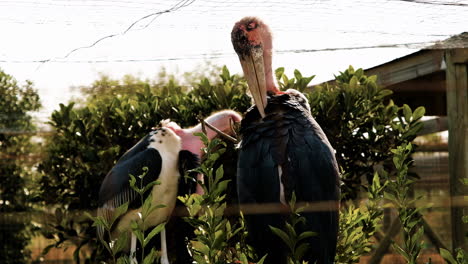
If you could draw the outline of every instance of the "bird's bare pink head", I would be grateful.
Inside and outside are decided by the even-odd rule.
[[[249,56],[255,48],[262,48],[263,52],[271,52],[272,46],[272,36],[269,28],[263,21],[256,17],[246,17],[235,23],[235,24],[231,33],[231,40],[235,50],[239,57]]]
[[[261,20],[255,17],[246,17],[235,23],[231,33],[231,39],[234,49],[238,55],[243,69],[244,75],[248,83],[254,101],[261,115],[265,116],[264,110],[267,104],[267,92],[278,93],[279,91],[274,84],[271,64],[272,62],[272,35],[268,26]]]

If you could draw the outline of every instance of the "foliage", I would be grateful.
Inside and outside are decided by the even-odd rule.
[[[342,191],[343,199],[354,199],[358,197],[360,186],[367,184],[361,182],[361,177],[366,176],[370,184],[375,171],[375,167],[392,158],[391,150],[404,143],[411,142],[422,127],[420,120],[425,111],[423,107],[419,107],[412,112],[408,105],[400,107],[395,105],[388,97],[392,91],[378,87],[376,83],[377,76],[366,77],[362,69],[355,70],[350,66],[347,70],[338,75],[335,82],[316,87],[314,91],[307,94],[311,107],[312,114],[323,129],[336,151],[338,164],[342,167]],[[389,103],[384,103],[387,99]]]
[[[440,254],[448,264],[464,264],[468,263],[468,253],[466,252],[461,248],[459,248],[455,249],[455,256],[449,251],[445,249],[441,248],[440,250]]]
[[[210,141],[205,134],[198,134],[205,145],[203,149],[204,156],[206,157],[199,168],[195,169],[196,172],[204,175],[204,181],[197,182],[203,187],[203,194],[196,194],[187,195],[179,198],[187,208],[189,216],[184,219],[194,228],[195,236],[189,243],[188,247],[196,263],[203,264],[220,264],[231,263],[237,261],[247,264],[247,255],[243,252],[247,247],[236,241],[241,241],[244,239],[238,237],[244,235],[244,225],[242,220],[237,224],[232,224],[224,213],[227,206],[226,199],[226,190],[230,181],[231,180],[223,179],[224,173],[223,165],[214,170],[215,161],[225,152],[225,143],[216,138]]]
[[[314,232],[308,231],[301,232],[299,235],[296,230],[298,230],[300,225],[305,224],[306,218],[300,215],[304,208],[302,207],[296,207],[296,197],[294,192],[289,203],[289,206],[291,211],[290,215],[290,219],[285,224],[285,230],[280,229],[272,226],[270,228],[274,234],[281,238],[281,239],[287,246],[289,250],[288,263],[291,264],[301,264],[305,253],[310,249],[310,244],[303,241],[307,238],[318,235]]]
[[[245,81],[237,75],[231,75],[224,66],[218,80],[214,82],[207,79],[192,83],[193,87],[181,86],[172,77],[163,82],[151,82],[128,76],[123,80],[114,80],[104,76],[92,85],[87,92],[85,101],[80,104],[61,105],[59,110],[53,113],[50,122],[56,132],[51,138],[46,148],[47,155],[40,165],[39,170],[43,176],[41,180],[41,198],[46,204],[57,205],[65,209],[92,209],[97,207],[96,201],[100,184],[109,170],[120,156],[132,146],[162,119],[170,118],[184,127],[194,125],[200,116],[206,116],[214,111],[227,108],[243,112],[251,105],[251,99],[246,95],[247,87]],[[337,158],[342,170],[343,178],[342,192],[344,200],[357,197],[362,186],[369,186],[369,203],[357,207],[349,203],[343,207],[341,229],[344,235],[340,238],[338,262],[349,263],[356,261],[357,256],[370,250],[371,238],[377,228],[381,213],[377,208],[384,183],[379,186],[372,178],[382,165],[387,166],[393,155],[390,150],[412,140],[422,126],[420,119],[424,113],[423,107],[412,111],[407,105],[397,106],[388,98],[391,92],[376,86],[376,76],[366,77],[361,69],[355,70],[350,67],[338,76],[336,82],[309,90],[308,85],[314,76],[304,77],[297,69],[294,73],[294,78],[288,78],[281,67],[275,72],[281,91],[292,88],[304,92],[309,100],[313,116],[321,126],[337,152]],[[205,151],[213,151],[200,169],[207,176],[204,195],[194,195],[183,198],[187,206],[193,213],[188,222],[202,228],[190,244],[191,249],[198,260],[212,263],[223,260],[238,260],[244,263],[253,257],[246,248],[242,238],[244,234],[242,221],[235,223],[238,219],[227,219],[223,214],[230,199],[229,192],[236,187],[227,188],[229,180],[234,178],[236,173],[236,151],[213,150],[208,146],[214,142],[208,142]],[[81,235],[81,242],[88,241],[92,243],[95,232],[91,229],[83,228],[76,232],[77,227],[56,221],[55,236],[72,240],[66,234],[75,232]],[[369,184],[359,181],[362,175],[368,176]],[[199,252],[208,252],[207,259],[201,257]],[[82,226],[92,227],[90,220]],[[347,222],[351,226],[345,226],[342,222]],[[291,231],[288,236],[295,236]],[[231,181],[229,187],[236,183]]]
[[[52,114],[50,123],[57,132],[49,141],[55,144],[47,144],[47,157],[41,164],[39,169],[44,176],[41,181],[42,199],[48,204],[60,203],[72,209],[81,209],[96,208],[97,195],[100,184],[109,170],[120,156],[133,145],[161,120],[169,118],[183,126],[188,126],[196,124],[199,115],[206,116],[214,111],[229,108],[239,111],[245,111],[250,104],[250,98],[245,94],[246,88],[245,82],[235,75],[230,75],[228,70],[224,67],[220,83],[212,84],[207,80],[203,80],[198,84],[198,88],[186,93],[172,81],[159,87],[157,92],[153,92],[148,86],[140,92],[119,95],[100,100],[91,98],[89,104],[77,109],[74,104],[60,105],[60,109]],[[132,89],[130,84],[121,84],[124,89]],[[140,82],[133,83],[138,86]]]
[[[27,206],[27,195],[24,189],[26,180],[31,177],[30,169],[23,165],[27,163],[28,154],[32,152],[31,133],[35,128],[31,111],[36,111],[41,107],[38,93],[33,87],[32,83],[28,81],[25,85],[19,86],[16,80],[11,76],[0,70],[0,156],[1,160],[0,165],[0,179],[2,183],[0,187],[0,197],[1,211],[4,212],[25,210]]]
[[[161,232],[165,228],[165,223],[160,224],[151,229],[149,233],[144,232],[148,228],[147,221],[150,215],[156,210],[165,207],[165,205],[156,205],[152,204],[152,196],[151,192],[144,198],[145,194],[155,185],[159,185],[160,181],[154,181],[143,187],[143,179],[146,175],[148,171],[147,167],[142,167],[143,173],[138,176],[140,186],[137,186],[137,180],[134,175],[130,175],[130,186],[134,191],[138,193],[138,197],[142,205],[142,209],[139,214],[140,220],[136,222],[134,220],[131,224],[131,233],[136,236],[136,238],[140,244],[141,250],[140,249],[142,263],[149,264],[156,262],[157,253],[155,249],[151,248],[150,252],[146,254],[145,250],[152,238]],[[117,238],[114,238],[110,241],[106,241],[101,237],[98,239],[113,259],[111,263],[131,263],[136,256],[130,256],[122,254],[130,242],[130,232],[121,232]],[[89,214],[86,216],[93,221],[93,227],[102,228],[108,237],[112,239],[112,230],[115,228],[116,220],[127,212],[128,208],[128,201],[115,209],[112,219],[108,220],[101,216],[94,217]]]
[[[413,160],[410,157],[413,146],[410,144],[404,144],[391,151],[394,153],[393,162],[397,173],[395,179],[388,178],[388,187],[384,196],[393,203],[398,212],[398,216],[402,225],[404,237],[404,242],[402,247],[395,243],[393,245],[396,251],[405,258],[408,264],[416,264],[416,261],[422,249],[423,242],[422,239],[424,233],[424,229],[421,225],[421,211],[428,207],[415,207],[415,201],[420,198],[412,198],[410,194],[411,187],[414,183],[414,179],[408,177],[408,169]]]
[[[337,248],[337,253],[335,259],[336,263],[341,263],[345,264],[352,263],[358,263],[361,256],[369,254],[375,241],[373,239],[374,234],[379,230],[381,222],[383,218],[383,212],[381,207],[381,203],[383,199],[384,191],[388,182],[386,181],[382,184],[379,176],[376,172],[373,179],[372,184],[368,189],[366,202],[357,207],[351,202],[346,202],[340,211],[339,233]]]
[[[224,67],[219,82],[212,84],[207,80],[202,80],[196,89],[185,93],[183,88],[173,81],[150,89],[149,83],[144,85],[135,79],[127,78],[125,82],[102,80],[103,87],[121,85],[120,91],[110,89],[109,94],[102,88],[102,98],[90,96],[86,104],[78,108],[73,102],[67,105],[60,104],[60,109],[52,114],[50,123],[56,132],[49,140],[45,150],[46,157],[39,166],[39,170],[43,176],[40,183],[41,193],[40,197],[46,204],[60,207],[67,210],[86,210],[96,208],[100,184],[119,157],[145,135],[151,127],[156,126],[160,120],[170,118],[184,127],[197,123],[198,116],[206,116],[214,111],[227,108],[244,111],[250,106],[250,99],[246,94],[246,84],[240,77],[231,74]],[[58,237],[68,239],[68,234],[80,233],[74,225],[65,224],[56,217],[52,217],[50,224]],[[95,233],[92,229],[83,228],[79,231],[87,230],[78,241],[92,243]],[[235,167],[235,160],[229,160],[229,167]],[[82,225],[89,226],[93,225],[90,220],[85,221]],[[130,89],[135,87],[139,87],[136,92]],[[228,175],[234,177],[235,170]],[[58,246],[65,241],[58,240]],[[68,219],[76,224],[76,219]]]
[[[454,254],[451,252],[443,248],[440,248],[440,255],[445,259],[448,264],[463,264],[468,263],[468,252],[461,248],[456,248]],[[462,219],[463,223],[467,224],[468,222],[468,217],[467,215],[463,215]],[[468,185],[468,179],[463,179],[463,180],[462,184],[467,185]],[[468,233],[464,235],[466,236],[464,237],[468,237]]]
[[[120,80],[114,79],[102,73],[99,79],[95,81],[89,86],[85,86],[79,87],[80,92],[85,96],[83,100],[78,99],[79,102],[86,104],[92,102],[105,100],[109,102],[115,97],[119,97],[126,94],[135,95],[149,89],[152,94],[156,94],[160,96],[164,96],[164,92],[175,88],[178,92],[182,91],[185,93],[189,91],[200,83],[200,80],[206,80],[211,83],[218,83],[219,73],[224,69],[208,61],[199,65],[193,71],[184,73],[177,76],[168,73],[164,67],[157,73],[154,80],[146,79],[142,79],[138,77],[130,75],[124,75]],[[167,86],[169,89],[162,88]]]
[[[308,77],[303,77],[299,70],[296,69],[294,72],[294,78],[289,79],[285,73],[284,72],[285,68],[281,67],[275,70],[275,74],[279,87],[280,90],[285,91],[288,89],[294,89],[298,91],[303,93],[306,92],[306,89],[311,80],[315,77],[315,75]]]
[[[33,145],[31,142],[32,133],[35,129],[31,112],[36,111],[41,107],[40,103],[39,96],[32,83],[27,81],[25,85],[20,86],[12,76],[0,70],[0,183],[0,213],[12,213],[10,215],[19,212],[31,210],[31,200],[33,191],[28,183],[32,181],[32,168],[34,163],[30,161],[30,155],[34,150]],[[2,240],[7,241],[1,248],[0,254],[4,263],[25,263],[29,258],[30,253],[26,248],[31,236],[32,228],[30,224],[21,223],[21,221],[15,221],[12,223],[8,223],[0,228]]]
[[[61,208],[56,208],[53,214],[46,212],[40,231],[43,236],[53,242],[43,249],[42,255],[47,255],[52,248],[60,248],[65,250],[69,248],[74,248],[73,258],[76,263],[81,263],[81,256],[80,254],[85,246],[95,249],[89,257],[97,262],[106,258],[102,248],[98,246],[94,237],[89,236],[90,233],[94,233],[95,228],[89,218],[80,211],[71,211]]]

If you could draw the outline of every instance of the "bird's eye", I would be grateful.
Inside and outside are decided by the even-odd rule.
[[[252,22],[247,25],[247,30],[250,31],[256,28],[257,28],[257,24],[254,22]]]

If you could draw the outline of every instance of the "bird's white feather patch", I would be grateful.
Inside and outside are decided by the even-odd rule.
[[[278,166],[278,173],[280,189],[280,202],[285,205],[287,205],[285,197],[284,188],[284,186],[282,182],[282,168],[279,164]]]
[[[165,222],[170,216],[177,200],[177,192],[178,182],[180,175],[178,167],[178,159],[182,144],[181,139],[174,131],[163,126],[160,130],[154,132],[149,139],[150,141],[148,148],[154,148],[160,153],[162,161],[160,175],[159,173],[158,180],[160,181],[160,185],[153,186],[152,191],[152,206],[164,205],[165,207],[153,211],[149,216],[147,221],[155,225]],[[128,213],[119,221],[118,228],[119,230],[123,230],[129,226],[131,221],[139,221],[138,213],[141,212],[141,207]],[[165,125],[169,124],[169,121],[162,123]]]

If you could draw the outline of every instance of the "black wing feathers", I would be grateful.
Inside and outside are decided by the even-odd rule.
[[[278,167],[281,167],[281,180],[284,188],[285,200],[290,201],[293,191],[299,201],[309,202],[332,201],[339,201],[339,172],[333,150],[324,133],[320,127],[312,117],[306,100],[302,95],[291,93],[269,96],[267,106],[265,110],[266,116],[262,119],[255,106],[249,109],[242,121],[241,127],[242,141],[240,145],[238,168],[238,193],[240,203],[279,202],[279,176]],[[303,213],[307,220],[306,230],[316,231],[319,235],[306,242],[311,243],[312,252],[308,257],[309,263],[332,263],[335,252],[338,223],[338,213],[335,207],[331,205],[328,211]],[[260,216],[246,217],[248,226],[254,226]],[[253,242],[265,243],[261,237],[257,239],[253,233]],[[263,232],[269,232],[259,224]],[[270,218],[279,219],[276,215]],[[266,252],[273,253],[268,248]],[[269,247],[275,247],[272,243]]]
[[[141,205],[132,203],[135,198],[136,193],[130,186],[129,182],[130,178],[130,174],[136,177],[136,186],[138,187],[145,186],[151,182],[157,180],[159,174],[161,170],[162,160],[158,150],[151,148],[145,150],[122,162],[118,162],[112,169],[106,177],[101,186],[99,198],[99,205],[100,207],[106,204],[112,203],[113,207],[117,207],[126,202],[130,202],[129,208],[137,208]],[[144,172],[143,167],[149,168],[142,182],[138,176],[142,175]],[[127,199],[122,199],[123,195]]]
[[[184,177],[186,172],[193,169],[197,168],[200,164],[199,157],[195,154],[189,151],[185,150],[181,150],[179,153],[179,163],[178,165],[181,178],[179,181],[178,190],[178,195],[182,195],[194,193],[196,191],[197,177],[197,173],[193,172],[189,173],[188,177]]]
[[[121,157],[117,163],[106,176],[100,188],[98,205],[99,203],[98,214],[108,220],[112,218],[114,209],[129,201],[129,208],[139,208],[141,205],[141,200],[137,198],[137,194],[130,186],[129,182],[130,178],[130,174],[136,177],[136,187],[144,186],[157,179],[161,169],[162,163],[162,159],[159,153],[156,149],[148,147],[151,134],[141,140]],[[143,167],[149,168],[143,180],[137,176],[144,174]],[[103,230],[98,229],[98,233],[102,238]],[[148,195],[147,193],[144,198]]]

